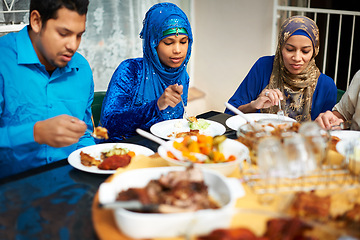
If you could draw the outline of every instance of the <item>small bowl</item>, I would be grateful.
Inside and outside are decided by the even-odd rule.
[[[216,228],[225,228],[230,226],[232,216],[237,198],[246,195],[239,179],[227,178],[213,170],[201,169],[210,197],[220,204],[220,209],[206,209],[193,212],[171,213],[144,213],[134,212],[121,208],[113,209],[115,221],[119,229],[126,235],[133,238],[166,238],[184,236],[189,234],[193,235],[204,234]],[[159,177],[173,171],[184,171],[186,167],[161,167],[157,168],[150,168],[138,169],[122,173],[114,176],[110,182],[102,183],[99,189],[99,200],[100,204],[105,204],[114,203],[119,192],[135,187],[140,188],[146,186],[150,180],[161,178]]]
[[[231,175],[237,168],[239,166],[240,162],[245,160],[249,160],[249,149],[243,144],[238,141],[230,139],[226,139],[222,144],[222,152],[227,159],[230,155],[234,155],[236,158],[236,160],[228,162],[220,163],[194,163],[195,166],[205,169],[210,169],[227,176]],[[187,162],[180,161],[176,159],[170,158],[167,153],[166,147],[160,145],[158,149],[158,154],[169,163],[170,166],[186,166],[190,164]],[[166,142],[167,145],[172,145],[174,141],[182,142],[182,138],[177,139]],[[193,138],[196,139],[196,137]]]

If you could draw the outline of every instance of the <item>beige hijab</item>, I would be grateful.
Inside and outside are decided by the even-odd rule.
[[[286,105],[284,100],[281,104],[285,112],[285,115],[294,118],[299,122],[311,120],[311,111],[312,97],[316,87],[318,78],[320,75],[320,71],[315,63],[315,58],[319,51],[319,31],[315,22],[309,18],[302,16],[293,16],[284,21],[278,36],[278,43],[273,65],[273,68],[268,86],[265,88],[272,89],[279,89],[285,97]],[[281,51],[286,42],[297,30],[301,30],[305,31],[312,42],[314,50],[313,55],[307,67],[300,74],[296,75],[292,74],[285,68]],[[278,110],[278,106],[274,106],[267,109],[264,109],[260,112],[269,113],[276,113]]]

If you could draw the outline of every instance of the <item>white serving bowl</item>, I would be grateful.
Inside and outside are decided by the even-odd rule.
[[[119,229],[126,235],[133,238],[152,238],[173,237],[197,234],[205,234],[217,228],[225,228],[229,227],[237,198],[244,196],[245,193],[239,180],[234,178],[227,178],[220,174],[212,170],[202,169],[205,183],[208,187],[209,195],[222,206],[218,209],[212,209],[200,210],[195,212],[175,213],[162,214],[160,213],[141,213],[129,211],[122,208],[115,209],[114,212],[115,221]],[[130,171],[114,176],[111,182],[101,184],[99,190],[99,200],[100,204],[115,203],[118,193],[132,187],[144,187],[151,179],[159,179],[161,175],[164,175],[171,171],[184,171],[186,167],[163,167],[159,168],[152,168],[138,169]]]
[[[194,165],[201,168],[214,170],[224,175],[224,176],[228,176],[233,173],[235,169],[239,166],[240,162],[244,160],[249,160],[249,149],[243,144],[238,141],[230,139],[226,139],[222,144],[222,152],[227,159],[230,155],[234,155],[236,158],[236,160],[228,162],[220,163],[205,163],[203,164],[199,163],[195,163]],[[160,145],[158,149],[158,154],[164,159],[172,166],[187,166],[189,162],[180,161],[169,157],[167,153],[166,147]],[[168,141],[164,144],[172,145],[174,141],[182,142],[182,138]]]

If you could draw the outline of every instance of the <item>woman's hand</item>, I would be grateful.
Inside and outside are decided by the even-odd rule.
[[[259,94],[258,98],[252,101],[251,104],[256,110],[266,108],[268,108],[279,104],[279,100],[283,100],[283,96],[282,92],[278,89],[265,89]]]
[[[183,87],[182,85],[174,84],[175,85],[171,85],[164,90],[164,92],[160,97],[157,102],[157,104],[160,110],[164,110],[165,109],[169,106],[171,107],[175,107],[181,100],[181,96],[183,92]]]
[[[334,126],[338,125],[341,123],[345,121],[345,119],[339,112],[335,111],[327,111],[324,113],[320,113],[318,117],[315,120],[322,128],[327,129],[331,129],[333,125]]]

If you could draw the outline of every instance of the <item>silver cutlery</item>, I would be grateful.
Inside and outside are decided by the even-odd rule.
[[[257,124],[256,123],[253,119],[249,118],[241,111],[240,110],[229,103],[227,102],[225,102],[225,106],[230,110],[239,115],[246,120],[247,123],[250,124],[250,125],[254,131],[258,131],[262,129],[262,127]]]
[[[281,107],[281,102],[279,98],[279,105],[278,103],[279,109],[277,113],[278,117],[278,119],[284,120],[284,112]]]
[[[91,116],[91,118],[93,126],[93,131],[91,131],[88,129],[85,131],[87,132],[93,137],[97,139],[104,139],[104,137],[96,135],[95,131],[95,127],[96,128],[94,123],[93,116]]]
[[[349,129],[351,125],[351,121],[349,120],[347,121],[341,122],[340,124],[331,126],[331,130],[342,129],[340,130]]]
[[[182,105],[184,109],[184,115],[183,115],[186,120],[190,122],[193,122],[188,116],[184,103],[182,97],[181,98]]]

